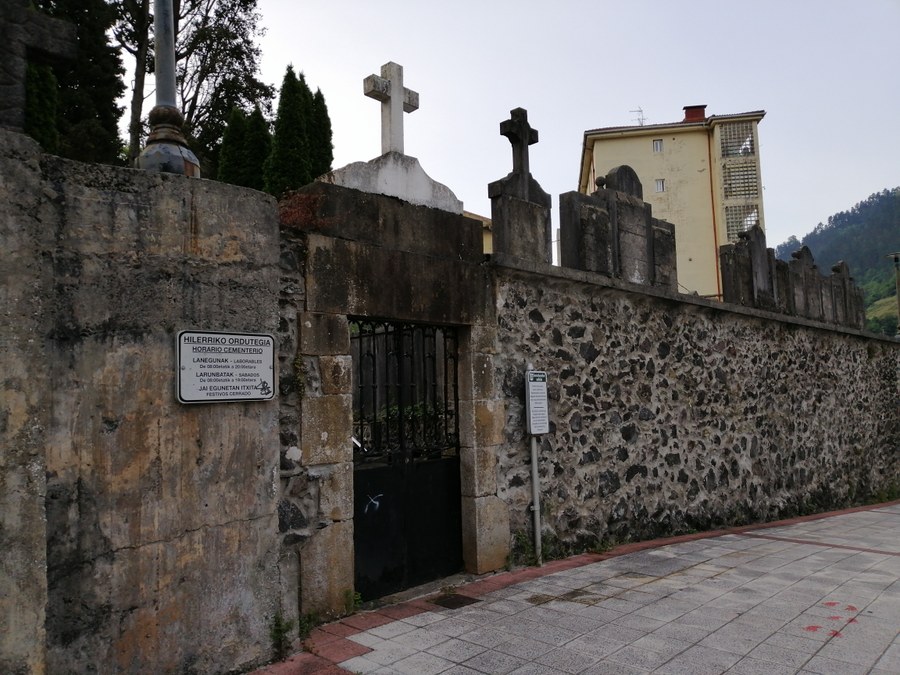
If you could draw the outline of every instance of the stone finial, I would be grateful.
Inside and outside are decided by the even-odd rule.
[[[510,141],[513,154],[513,170],[507,177],[489,184],[489,196],[493,198],[505,195],[545,206],[550,208],[550,197],[531,176],[530,171],[528,147],[538,142],[538,131],[530,126],[527,117],[527,111],[521,107],[510,111],[510,119],[500,123],[500,133]]]
[[[403,67],[393,62],[388,62],[381,67],[381,77],[373,74],[364,79],[364,95],[382,102],[382,155],[391,152],[404,153],[403,113],[411,113],[419,108],[419,94],[403,86]]]
[[[0,126],[20,131],[25,127],[25,83],[28,57],[37,56],[43,59],[74,58],[77,50],[75,25],[45,16],[30,6],[29,0],[3,0],[0,4]]]

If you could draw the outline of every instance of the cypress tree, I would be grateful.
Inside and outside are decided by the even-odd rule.
[[[244,156],[246,145],[247,117],[239,107],[234,107],[231,111],[223,136],[220,150],[217,180],[238,185],[245,185]]]
[[[278,197],[286,191],[300,187],[310,182],[309,140],[307,127],[308,113],[311,107],[311,97],[303,93],[309,91],[302,76],[298,79],[294,72],[293,67],[288,65],[281,88],[276,118],[271,152],[265,164],[265,190]]]
[[[59,102],[56,125],[59,135],[59,155],[87,162],[119,163],[121,146],[118,130],[118,121],[123,109],[116,104],[124,89],[122,78],[124,72],[117,49],[110,44],[109,35],[116,17],[114,9],[104,0],[36,0],[34,5],[51,16],[69,21],[76,26],[77,52],[75,63],[67,63],[54,69],[59,88]]]
[[[245,167],[244,185],[261,191],[265,188],[264,168],[266,161],[270,153],[272,142],[269,126],[259,106],[257,104],[247,121],[244,147]]]
[[[266,160],[270,153],[271,139],[268,123],[258,105],[248,117],[240,108],[233,108],[224,133],[221,147],[217,180],[262,191],[265,187],[264,170]]]
[[[322,91],[318,88],[313,98],[310,143],[311,147],[312,177],[317,177],[331,170],[333,159],[332,129],[326,103]]]

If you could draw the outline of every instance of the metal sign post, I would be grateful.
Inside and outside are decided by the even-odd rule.
[[[531,436],[531,472],[533,499],[535,555],[538,567],[542,565],[541,520],[540,513],[540,491],[538,471],[538,436],[549,432],[549,417],[547,395],[547,372],[528,369],[526,373],[526,407],[528,432]]]

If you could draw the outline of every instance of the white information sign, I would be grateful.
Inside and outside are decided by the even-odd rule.
[[[257,401],[272,400],[275,394],[275,339],[269,334],[233,333],[185,330],[180,332],[177,337],[178,377],[178,400],[182,403]]]
[[[547,373],[543,371],[527,370],[526,375],[526,401],[528,434],[535,435],[549,433],[549,420],[547,390]]]

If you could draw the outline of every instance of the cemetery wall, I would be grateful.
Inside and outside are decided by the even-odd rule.
[[[272,536],[277,524],[278,414],[276,403],[177,404],[175,336],[180,329],[275,332],[278,318],[278,227],[274,200],[262,194],[209,181],[74,163],[41,154],[38,146],[25,137],[0,131],[0,224],[2,228],[4,295],[0,485],[2,572],[0,576],[0,669],[4,672],[220,672],[266,660],[272,652],[268,629],[280,603],[277,543]]]
[[[600,537],[636,538],[843,505],[898,486],[900,343],[795,318],[678,295],[671,288],[664,228],[656,224],[631,238],[657,269],[643,286],[593,272],[550,266],[548,206],[505,194],[502,212],[519,216],[504,222],[491,259],[481,253],[481,222],[466,217],[323,183],[312,184],[277,203],[261,193],[209,181],[75,163],[47,156],[28,138],[0,130],[0,225],[4,282],[0,402],[0,672],[131,672],[224,672],[260,664],[271,656],[270,627],[278,611],[286,620],[353,609],[352,361],[348,315],[452,325],[460,330],[459,397],[462,546],[467,571],[482,573],[504,567],[511,541],[530,531],[530,480],[523,410],[525,365],[549,371],[551,432],[542,438],[540,469],[545,536],[572,545],[594,545]],[[278,342],[279,396],[272,402],[187,405],[176,403],[176,334],[183,329],[274,333]],[[644,213],[637,201],[616,197],[617,219],[627,203]],[[527,247],[515,237],[520,227],[527,229]]]
[[[597,275],[540,265],[495,266],[497,345],[493,371],[506,407],[505,439],[498,456],[499,494],[510,507],[511,530],[531,537],[531,490],[529,448],[524,416],[524,371],[527,364],[549,373],[550,433],[541,438],[540,473],[545,545],[594,546],[602,540],[638,539],[844,506],[900,485],[900,434],[898,374],[900,370],[900,343],[842,330],[623,283]]]

